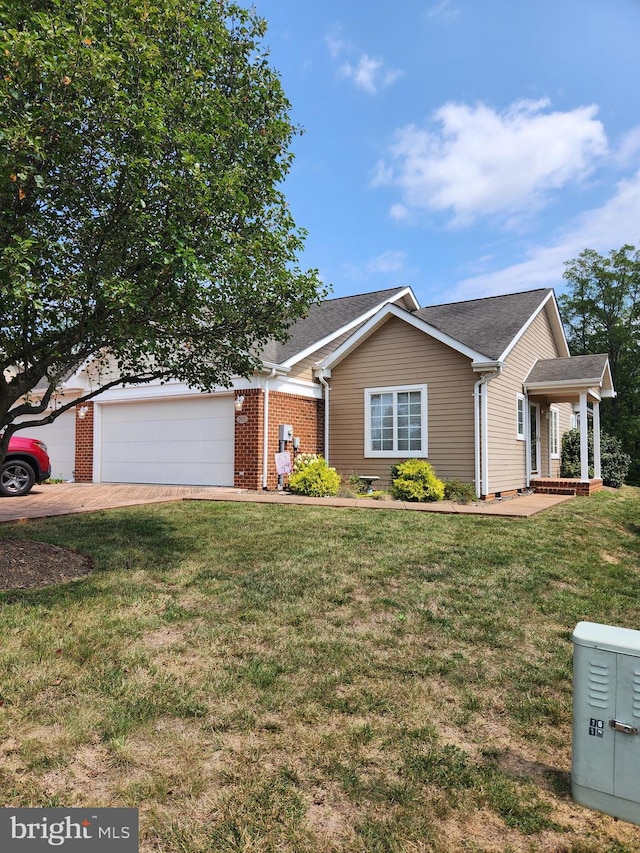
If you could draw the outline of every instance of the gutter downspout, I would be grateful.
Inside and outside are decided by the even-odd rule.
[[[487,386],[491,380],[500,375],[503,365],[498,365],[493,371],[482,374],[480,378],[474,385],[474,427],[475,449],[475,471],[476,493],[478,498],[489,494],[488,462],[488,415]]]
[[[324,457],[328,465],[329,463],[329,401],[330,387],[325,377],[325,371],[322,369],[318,371],[317,376],[324,389],[324,401],[325,405],[324,414]],[[328,374],[330,377],[330,372]]]
[[[262,485],[262,490],[267,490],[268,486],[268,447],[269,425],[269,379],[273,378],[276,374],[276,368],[272,368],[268,376],[265,377],[265,383],[263,407],[263,462]]]

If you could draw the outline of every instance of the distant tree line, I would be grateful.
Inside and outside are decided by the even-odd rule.
[[[572,356],[607,352],[617,397],[601,406],[601,421],[603,430],[619,438],[625,451],[632,458],[627,482],[640,485],[640,251],[628,243],[604,256],[591,249],[585,249],[577,258],[567,262],[564,277],[569,286],[567,293],[559,297],[559,306]]]

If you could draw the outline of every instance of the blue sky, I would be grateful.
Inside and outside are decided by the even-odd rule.
[[[265,42],[292,106],[292,119],[305,133],[294,141],[295,161],[284,188],[296,222],[309,232],[302,265],[316,268],[338,296],[408,284],[423,305],[549,286],[562,293],[564,263],[588,247],[604,253],[625,243],[640,244],[640,0],[398,0],[394,3],[356,0],[255,0],[255,10],[269,22]]]

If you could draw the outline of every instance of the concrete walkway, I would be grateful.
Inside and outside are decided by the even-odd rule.
[[[329,498],[309,498],[274,492],[262,493],[215,487],[113,484],[85,484],[66,483],[35,486],[30,494],[22,498],[0,497],[0,523],[4,523],[130,506],[185,500],[228,501],[281,504],[293,504],[383,510],[398,510],[522,518],[528,517],[572,498],[568,496],[532,494],[490,503],[458,504],[446,501],[424,504],[365,499]]]

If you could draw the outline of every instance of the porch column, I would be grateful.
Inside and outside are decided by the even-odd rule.
[[[581,482],[589,482],[588,451],[588,419],[587,396],[586,392],[581,392],[579,405],[580,427],[580,451],[581,473]]]
[[[593,436],[594,458],[594,478],[601,479],[601,459],[600,436],[600,426],[599,401],[594,401],[592,406],[593,410]]]

